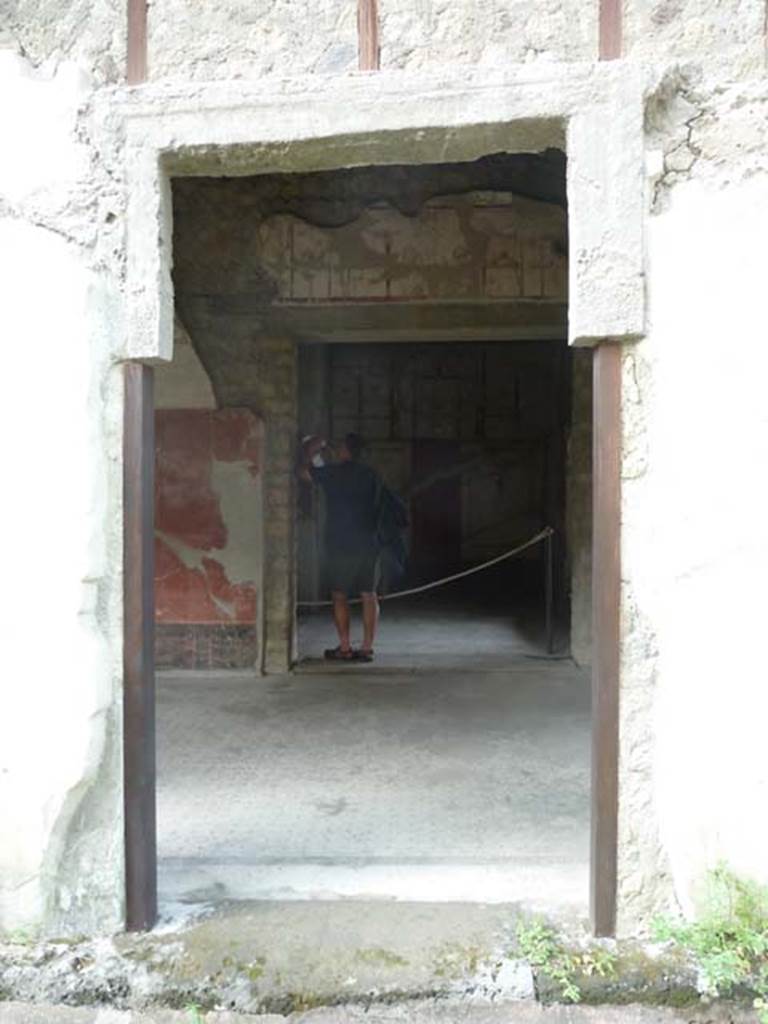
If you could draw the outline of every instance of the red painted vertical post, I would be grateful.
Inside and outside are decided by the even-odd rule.
[[[154,410],[152,367],[136,363],[127,363],[124,370],[123,500],[124,504],[124,609],[123,698],[126,927],[132,931],[148,930],[155,924],[157,909],[156,809],[154,647]]]
[[[128,0],[127,17],[127,57],[126,80],[129,85],[139,84],[147,79],[147,0]]]
[[[379,19],[377,0],[358,0],[358,38],[359,70],[378,70],[380,66]]]
[[[154,646],[154,426],[153,368],[137,363],[127,363],[124,369],[123,455],[124,548],[123,697],[123,769],[126,925],[128,931],[146,931],[154,925],[157,915],[155,693]],[[128,0],[126,81],[130,85],[140,84],[147,78],[147,0]]]
[[[592,772],[591,861],[590,911],[594,933],[599,936],[614,935],[616,924],[618,822],[619,692],[620,650],[620,532],[621,510],[620,472],[621,445],[621,344],[603,342],[593,352],[593,562]]]
[[[611,60],[620,58],[622,54],[622,0],[599,0],[600,5],[599,22],[599,54],[600,60]]]
[[[593,566],[592,779],[590,916],[595,936],[612,936],[616,928],[618,837],[618,801],[621,571],[620,558],[621,524],[621,345],[605,340],[593,352]],[[618,59],[622,52],[622,0],[600,0],[599,55],[601,60]]]

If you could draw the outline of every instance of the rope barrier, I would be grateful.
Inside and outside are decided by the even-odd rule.
[[[390,594],[381,595],[380,600],[385,601],[419,594],[477,573],[511,558],[554,534],[553,528],[547,527],[525,542],[481,564],[420,586],[401,591],[397,591]],[[297,608],[330,607],[334,603],[330,600],[321,601],[303,601],[297,602]],[[357,598],[348,602],[352,604],[361,604],[361,599]]]

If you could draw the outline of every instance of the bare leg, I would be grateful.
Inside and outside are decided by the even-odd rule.
[[[361,594],[362,602],[363,638],[362,651],[370,654],[373,650],[376,631],[379,615],[379,602],[376,593],[365,593]]]
[[[346,595],[342,592],[332,591],[333,611],[333,618],[339,638],[339,646],[342,651],[347,652],[351,650],[350,641],[350,610],[348,601]]]

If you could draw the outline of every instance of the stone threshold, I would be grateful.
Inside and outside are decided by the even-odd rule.
[[[179,907],[175,917],[146,934],[0,945],[0,1023],[122,1024],[126,1022],[205,1024],[255,1020],[268,1024],[286,1019],[322,1024],[362,1021],[372,1024],[402,1020],[429,1024],[570,1023],[592,1022],[738,1024],[754,1021],[754,1011],[733,1005],[703,1006],[697,993],[695,972],[690,964],[662,949],[629,942],[613,945],[619,958],[616,978],[579,978],[586,1007],[554,1005],[558,993],[515,954],[515,926],[521,915],[520,904],[418,903],[351,901],[259,901],[225,904],[206,914],[185,921]],[[576,918],[558,922],[575,944],[585,937],[583,922]]]
[[[272,1014],[253,1015],[229,1011],[200,1012],[193,1009],[140,1011],[9,1003],[0,1003],[0,1024],[400,1024],[548,1024],[754,1024],[754,1015],[735,1007],[722,1004],[714,1007],[680,1010],[633,1005],[609,1006],[543,1007],[536,1003],[508,1002],[480,1005],[465,1002],[428,1000],[415,1002],[398,1002],[374,1007],[342,1006],[295,1012],[287,1016]]]

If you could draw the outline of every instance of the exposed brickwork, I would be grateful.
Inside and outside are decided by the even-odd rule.
[[[255,625],[181,624],[164,625],[158,623],[156,630],[155,656],[157,668],[207,669],[248,668],[255,665],[258,651],[257,631]]]

